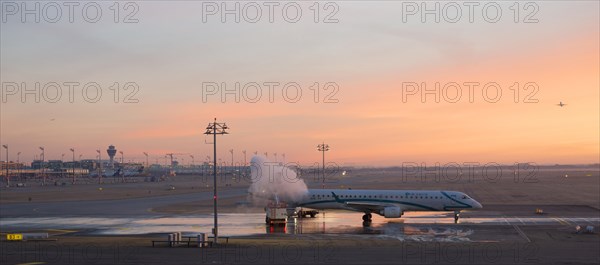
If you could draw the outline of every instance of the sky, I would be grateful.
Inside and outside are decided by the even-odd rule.
[[[118,2],[102,2],[94,7],[80,1],[71,14],[63,2],[39,2],[40,23],[35,23],[35,15],[20,12],[22,8],[3,1],[0,29],[0,78],[3,86],[0,110],[0,142],[9,146],[9,159],[31,161],[44,146],[47,159],[71,158],[70,148],[75,148],[77,156],[94,159],[97,149],[105,150],[111,143],[124,152],[125,160],[144,161],[143,151],[149,153],[152,160],[164,163],[164,154],[173,152],[183,164],[189,164],[193,154],[197,163],[212,155],[212,139],[204,135],[206,126],[216,118],[230,127],[228,135],[218,136],[219,157],[231,162],[230,148],[237,163],[257,152],[303,164],[321,163],[317,145],[324,142],[330,146],[326,160],[341,165],[370,166],[391,166],[409,162],[432,164],[473,162],[511,164],[516,162],[546,164],[583,164],[600,162],[600,18],[598,1],[576,1],[510,2],[474,2],[472,16],[464,2],[396,2],[392,1],[276,2],[270,19],[267,2],[218,2],[178,1]],[[3,148],[0,159],[7,159]]]

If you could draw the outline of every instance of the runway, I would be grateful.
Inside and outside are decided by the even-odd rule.
[[[45,217],[78,216],[102,216],[119,217],[146,216],[157,215],[153,212],[153,208],[162,207],[168,205],[193,201],[211,201],[213,196],[212,192],[198,192],[192,193],[164,196],[136,198],[113,200],[101,200],[54,202],[32,202],[20,203],[0,204],[0,217]],[[222,191],[218,194],[220,199],[224,199],[241,195],[246,194],[246,188],[237,188]]]

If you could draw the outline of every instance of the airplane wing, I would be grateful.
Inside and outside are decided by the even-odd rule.
[[[394,206],[398,207],[398,205],[396,204],[388,203],[380,202],[382,203],[372,202],[349,201],[341,200],[336,194],[332,192],[334,198],[337,202],[342,203],[344,204],[345,208],[356,211],[361,212],[379,212],[385,208],[385,207]]]
[[[388,206],[393,206],[390,204],[382,203],[378,203],[358,202],[345,202],[345,206],[359,212],[378,212]]]

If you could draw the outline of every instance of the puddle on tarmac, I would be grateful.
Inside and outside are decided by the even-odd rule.
[[[474,232],[469,229],[426,225],[420,224],[423,220],[416,218],[418,225],[410,225],[401,220],[393,220],[374,217],[371,227],[362,227],[361,213],[333,212],[320,214],[315,218],[290,218],[286,226],[269,226],[264,224],[264,213],[231,213],[219,214],[219,229],[221,235],[237,236],[276,233],[295,234],[334,234],[357,235],[374,235],[381,238],[394,238],[400,240],[423,241],[469,241],[468,237]],[[172,217],[163,216],[126,218],[86,217],[50,217],[28,218],[5,218],[0,221],[0,230],[33,230],[54,229],[77,230],[90,234],[115,235],[125,235],[159,233],[168,233],[179,231],[188,236],[194,235],[200,232],[210,233],[214,221],[212,215],[193,215],[195,216]],[[427,217],[433,219],[448,218],[435,212]]]
[[[264,224],[265,213],[227,213],[219,214],[219,230],[221,235],[240,236],[275,233],[296,234],[329,234],[352,235],[368,235],[372,237],[414,241],[432,241],[449,242],[469,241],[474,234],[474,230],[464,226],[452,226],[453,221],[452,214],[431,212],[408,213],[400,219],[387,219],[374,215],[371,227],[362,227],[361,213],[333,212],[321,213],[314,218],[290,218],[286,226],[268,226]],[[122,235],[181,232],[190,236],[201,232],[210,233],[213,226],[213,215],[191,215],[182,217],[159,216],[125,218],[93,217],[48,217],[4,218],[0,219],[0,229],[4,231],[13,231],[59,229],[80,231],[87,234]],[[577,220],[583,222],[598,223],[600,218],[567,218],[561,219],[549,218],[487,217],[485,218],[469,218],[461,219],[461,223],[476,224],[508,225],[515,224],[560,224],[559,220],[570,221]]]

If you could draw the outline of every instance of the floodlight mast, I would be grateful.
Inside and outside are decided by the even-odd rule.
[[[41,168],[40,170],[42,175],[43,181],[43,186],[45,186],[46,182],[45,168],[44,164],[45,156],[45,148],[43,147],[39,147],[39,148],[41,151]]]
[[[213,233],[214,245],[218,244],[218,226],[217,203],[217,151],[216,138],[217,134],[221,135],[228,134],[227,130],[229,129],[225,123],[217,123],[216,119],[215,117],[214,122],[208,124],[206,128],[206,132],[204,134],[208,135],[213,134],[213,195],[214,217],[214,222]]]
[[[325,152],[328,151],[329,151],[329,145],[328,145],[323,142],[323,143],[318,145],[318,151],[321,151],[322,153],[322,174],[322,189],[324,189],[325,177]]]
[[[72,153],[72,184],[75,184],[76,180],[75,171],[75,150],[74,148],[70,148],[70,150]]]
[[[148,156],[149,156],[147,152],[143,152],[143,153],[146,158],[146,167],[149,167],[149,163]]]
[[[99,162],[98,169],[98,183],[101,184],[102,184],[102,167],[101,154],[101,150],[99,149],[95,151],[98,153],[98,164]]]
[[[20,181],[21,179],[21,173],[22,167],[20,163],[20,156],[21,152],[17,152],[17,177]]]

